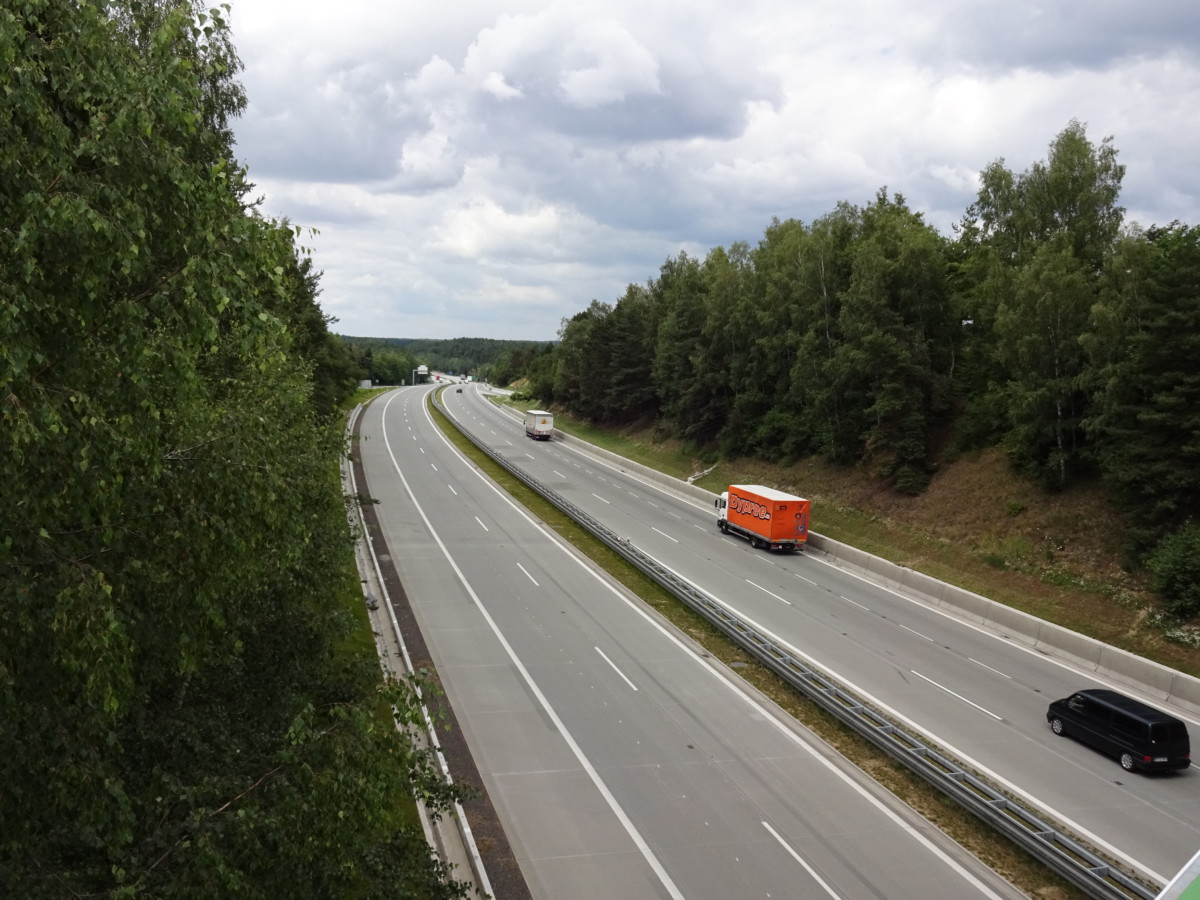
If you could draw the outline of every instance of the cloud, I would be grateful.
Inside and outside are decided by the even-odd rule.
[[[236,127],[239,155],[265,198],[264,210],[321,229],[313,251],[324,273],[322,300],[348,333],[406,337],[493,336],[552,339],[562,321],[595,299],[611,302],[682,249],[697,255],[738,240],[756,243],[773,217],[814,220],[844,201],[863,206],[885,185],[947,235],[974,198],[978,172],[998,157],[1018,171],[1045,157],[1050,142],[1074,117],[1086,123],[1093,142],[1111,134],[1127,171],[1122,199],[1130,218],[1145,224],[1198,220],[1200,181],[1192,159],[1200,130],[1200,8],[1170,0],[1031,3],[847,0],[837,4],[749,0],[745,3],[527,0],[502,4],[467,0],[451,8],[421,0],[394,6],[344,0],[333,10],[312,0],[239,0],[232,13],[250,103]]]
[[[580,28],[566,48],[565,55],[568,61],[579,60],[579,66],[565,70],[558,83],[566,104],[584,109],[620,103],[632,95],[649,95],[662,94],[658,76],[658,65],[652,54],[642,45],[617,21],[601,20]]]

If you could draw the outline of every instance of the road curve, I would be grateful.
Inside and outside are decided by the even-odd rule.
[[[422,406],[425,390],[413,387],[376,398],[363,413],[359,451],[380,527],[373,544],[398,571],[438,674],[533,896],[549,898],[673,897],[1008,898],[1019,894],[738,679],[591,565],[493,486],[441,436]]]

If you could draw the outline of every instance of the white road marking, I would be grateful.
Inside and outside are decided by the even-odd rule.
[[[599,647],[593,647],[596,651],[628,685],[633,691],[638,691],[638,687],[625,675]]]
[[[968,657],[968,660],[1004,678],[1011,680],[1012,676],[985,664],[973,658]]]
[[[928,641],[933,642],[934,639],[925,635],[918,631],[893,620],[893,624],[897,625],[897,626],[909,631],[915,635]]]
[[[843,595],[839,595],[840,599],[841,599],[854,605],[858,606],[864,610],[870,611],[869,607],[868,607],[863,604],[853,600]]]
[[[452,485],[448,484],[447,485],[447,486],[453,495],[457,496],[457,492],[453,487]]]
[[[598,791],[660,881],[669,896],[675,900],[685,900],[684,896],[645,839],[629,817],[537,684],[524,664],[451,554],[425,513],[396,459],[387,436],[385,423],[383,429],[384,441],[398,477],[428,531],[438,545],[443,555],[509,658],[513,666]],[[465,458],[443,437],[443,441],[452,453],[465,463]],[[476,470],[476,475],[500,495],[503,493]],[[564,545],[543,529],[548,538],[570,556]],[[634,608],[634,604],[613,589],[614,593]],[[600,583],[612,588],[600,576],[595,576]],[[516,504],[509,500],[510,506],[516,510]],[[426,409],[426,415],[432,425],[431,417]],[[647,614],[644,620],[654,622]],[[661,633],[667,633],[658,625]],[[577,559],[586,570],[586,565]],[[388,408],[385,404],[383,416]],[[690,650],[689,654],[698,659]]]
[[[652,526],[652,530],[669,539],[676,543],[680,543],[678,539],[676,539],[662,531]]]
[[[909,670],[915,675],[954,697],[999,721],[1003,721],[1002,717],[990,711],[946,687],[914,670]]]
[[[752,586],[774,598],[788,605],[793,605],[791,602],[767,589],[745,578],[746,583]]]
[[[458,451],[445,436],[438,434],[448,451],[504,503],[544,535],[549,542],[591,575],[602,589],[609,591],[665,638],[698,664],[786,739],[810,756],[811,762],[851,789],[889,821],[906,831],[919,845],[966,881],[983,897],[993,900],[1003,899],[929,839],[827,758],[822,750],[807,743],[785,723],[743,690],[739,683],[727,677],[656,620],[635,601],[616,589],[552,532],[540,525]],[[481,599],[471,587],[418,504],[417,508],[426,526],[524,680],[555,726],[563,735],[569,747],[671,896],[682,900],[682,895],[658,860],[561,721],[487,611]],[[770,637],[797,658],[812,661],[802,652],[752,619],[746,619],[755,630]],[[385,425],[383,432],[393,466],[411,499],[416,503],[416,498],[391,450]],[[715,601],[731,612],[738,612],[726,602],[705,591]],[[903,716],[878,701],[873,701],[890,714],[902,720]],[[852,683],[848,683],[848,688],[861,695],[870,695]],[[645,487],[665,494],[670,493],[647,481]],[[425,409],[427,423],[434,428],[431,414]],[[683,579],[683,574],[665,565],[677,577]],[[1120,853],[1113,846],[1105,845],[1109,852]],[[1020,793],[1014,785],[1008,784],[1010,790]],[[919,730],[915,723],[907,722],[914,729]],[[734,541],[721,537],[732,545]]]
[[[485,532],[489,530],[485,524],[481,520],[478,516],[474,516],[475,519],[483,529]]]
[[[841,900],[841,898],[794,849],[784,839],[768,822],[762,821],[761,823],[768,831],[784,848],[809,874],[824,890],[828,896],[837,900]]]
[[[601,501],[607,504],[611,505],[610,501],[593,492],[592,496]]]
[[[518,562],[517,565],[521,570],[529,579],[535,586],[540,586],[534,577],[526,570],[522,564]]]

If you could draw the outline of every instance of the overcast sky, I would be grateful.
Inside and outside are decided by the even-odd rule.
[[[975,197],[977,174],[998,157],[1017,173],[1046,158],[1049,145],[1074,117],[1084,123],[1094,144],[1111,135],[1126,170],[1121,200],[1128,224],[1200,223],[1200,4],[1193,0],[1062,0],[1058,2],[911,0],[726,0],[505,0],[232,0],[232,22],[250,106],[236,126],[237,154],[264,199],[263,212],[320,232],[306,239],[323,274],[321,303],[341,334],[377,337],[555,339],[562,321],[596,299],[613,304],[630,283],[644,283],[681,250],[702,258],[713,247],[760,240],[773,217],[811,222],[844,201],[863,207],[885,186],[947,235]]]

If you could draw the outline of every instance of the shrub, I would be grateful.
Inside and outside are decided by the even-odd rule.
[[[1162,539],[1149,557],[1147,564],[1153,576],[1153,587],[1161,596],[1169,612],[1180,617],[1188,617],[1200,612],[1200,526],[1189,523]]]

